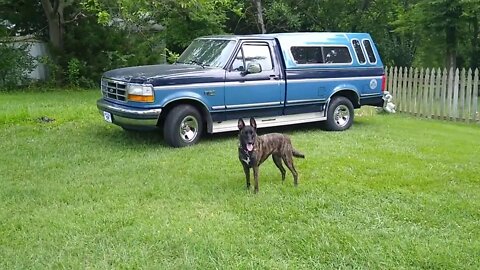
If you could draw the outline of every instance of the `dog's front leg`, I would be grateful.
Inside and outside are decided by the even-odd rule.
[[[253,168],[254,178],[254,193],[257,193],[259,189],[258,180],[259,168],[258,166],[254,166]]]
[[[245,174],[246,178],[246,187],[248,191],[250,188],[250,168],[244,164],[243,165],[242,163]]]

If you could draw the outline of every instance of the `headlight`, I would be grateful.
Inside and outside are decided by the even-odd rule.
[[[153,87],[152,85],[132,84],[128,84],[127,86],[128,100],[138,102],[153,102],[154,100],[154,94]]]

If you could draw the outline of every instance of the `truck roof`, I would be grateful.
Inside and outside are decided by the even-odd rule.
[[[324,44],[341,44],[348,43],[350,39],[354,38],[363,39],[372,39],[368,33],[359,33],[337,32],[294,32],[292,33],[280,33],[262,34],[240,35],[218,35],[201,37],[201,39],[221,39],[230,40],[253,39],[277,39],[281,43],[300,43],[315,44],[319,43]]]

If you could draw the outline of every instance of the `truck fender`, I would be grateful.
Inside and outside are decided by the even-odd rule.
[[[169,110],[168,108],[174,106],[177,104],[190,104],[195,106],[199,111],[206,122],[207,132],[211,133],[213,123],[212,118],[210,114],[209,108],[206,102],[202,97],[202,96],[196,93],[188,92],[182,92],[180,93],[174,93],[163,98],[160,102],[162,108],[167,108],[166,110],[162,111],[161,119],[164,119]]]
[[[361,107],[360,106],[360,96],[357,87],[351,84],[343,84],[334,88],[331,95],[329,97],[327,101],[327,108],[330,101],[334,96],[336,96],[340,95],[345,96],[351,100],[355,108]]]

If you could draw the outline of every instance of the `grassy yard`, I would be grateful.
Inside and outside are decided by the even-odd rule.
[[[372,269],[424,268],[429,269],[479,269],[480,262],[480,126],[418,119],[400,115],[378,115],[357,117],[351,130],[339,133],[323,132],[313,124],[275,130],[290,135],[295,146],[306,155],[306,160],[296,159],[296,165],[300,175],[299,186],[294,188],[291,173],[282,185],[279,171],[269,159],[260,169],[260,194],[245,191],[244,175],[237,157],[236,133],[209,136],[193,148],[169,149],[157,133],[133,134],[104,122],[95,105],[99,91],[71,91],[38,93],[0,93],[0,269],[84,268],[219,269],[297,269],[351,268]],[[56,120],[52,122],[40,121],[41,116]]]

